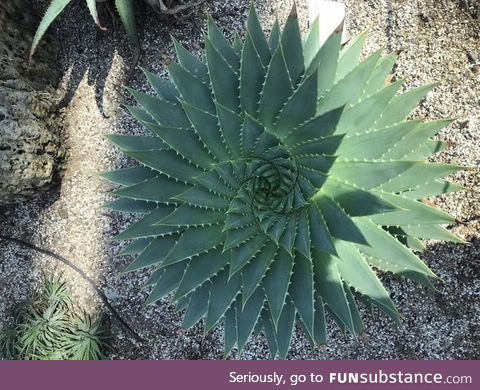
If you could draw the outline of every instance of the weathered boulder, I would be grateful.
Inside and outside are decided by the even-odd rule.
[[[21,0],[5,0],[0,3],[0,205],[11,204],[25,201],[35,194],[47,188],[52,181],[56,164],[63,154],[59,137],[60,119],[55,113],[58,96],[56,90],[60,74],[56,69],[56,58],[55,45],[47,41],[40,47],[33,60],[29,62],[29,54],[32,37],[38,20],[29,14],[30,7],[25,7]]]

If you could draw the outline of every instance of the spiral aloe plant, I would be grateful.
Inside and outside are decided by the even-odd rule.
[[[241,350],[251,335],[264,332],[273,356],[286,357],[296,321],[314,346],[326,342],[325,313],[329,313],[341,329],[358,336],[364,329],[356,302],[377,307],[399,324],[398,312],[378,278],[377,271],[393,272],[427,285],[434,274],[412,251],[423,251],[422,238],[460,241],[441,225],[452,223],[452,217],[418,200],[462,188],[441,178],[462,168],[458,166],[424,162],[425,158],[443,148],[444,143],[429,139],[451,121],[441,120],[426,122],[404,119],[433,86],[429,85],[397,94],[403,82],[384,83],[396,59],[393,54],[383,56],[379,50],[359,63],[365,33],[342,48],[340,33],[334,33],[320,46],[317,20],[302,43],[295,8],[281,31],[277,21],[267,40],[252,6],[243,43],[237,35],[231,44],[210,17],[205,42],[205,60],[200,60],[174,41],[179,62],[169,65],[170,81],[145,72],[157,96],[130,90],[141,107],[129,107],[130,113],[151,131],[151,136],[110,135],[111,140],[141,165],[102,174],[107,179],[123,187],[115,191],[118,198],[106,206],[114,210],[142,214],[142,218],[115,238],[134,241],[122,253],[137,256],[126,271],[155,266],[147,285],[153,287],[147,302],[152,304],[171,292],[178,310],[185,310],[183,326],[189,328],[203,318],[205,333],[223,323],[226,355],[235,347]]]

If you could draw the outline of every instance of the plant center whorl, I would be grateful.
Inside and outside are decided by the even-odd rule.
[[[265,234],[271,236],[270,229],[280,218],[289,218],[307,204],[306,198],[299,187],[298,182],[299,172],[294,159],[283,147],[277,146],[260,156],[256,156],[240,160],[233,163],[236,167],[238,176],[243,178],[240,182],[240,186],[233,200],[227,214],[240,214],[253,217],[253,220]]]

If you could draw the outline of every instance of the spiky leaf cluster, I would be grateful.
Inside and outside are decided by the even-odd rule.
[[[41,292],[24,305],[17,308],[12,325],[0,332],[0,359],[17,360],[98,360],[104,358],[107,336],[101,320],[93,321],[89,315],[84,313],[80,316],[75,313],[74,303],[69,294],[66,284],[58,280],[46,280]]]
[[[203,318],[205,333],[223,323],[226,355],[235,347],[241,351],[250,335],[264,332],[273,356],[286,357],[295,323],[301,325],[314,346],[326,342],[325,315],[327,311],[342,330],[359,336],[364,329],[356,302],[377,307],[398,323],[398,313],[375,270],[393,272],[427,285],[434,274],[412,251],[423,251],[422,238],[457,241],[456,237],[440,225],[453,222],[450,216],[417,200],[461,188],[441,178],[460,169],[456,166],[424,162],[425,158],[443,148],[443,143],[429,139],[451,121],[424,122],[404,119],[433,86],[419,87],[398,95],[402,82],[385,83],[396,58],[391,54],[383,56],[380,50],[359,63],[364,33],[342,48],[340,33],[334,33],[320,46],[317,20],[302,43],[296,12],[292,12],[282,31],[276,22],[268,39],[264,35],[253,7],[243,42],[237,35],[231,44],[210,17],[204,59],[198,59],[175,41],[178,62],[169,65],[170,82],[146,71],[155,96],[131,90],[140,107],[130,107],[131,113],[152,132],[150,136],[110,136],[111,140],[140,165],[103,174],[108,179],[123,186],[114,193],[120,198],[108,204],[111,209],[142,214],[140,220],[115,238],[134,241],[122,254],[137,256],[126,271],[154,266],[148,285],[153,287],[147,302],[153,303],[171,292],[177,309],[185,311],[183,326],[189,328]]]
[[[136,25],[135,18],[134,0],[114,0],[117,11],[124,27],[130,38],[137,48],[140,46]],[[52,0],[43,17],[33,39],[31,50],[31,55],[33,55],[39,43],[51,24],[72,0]],[[103,30],[105,29],[100,22],[97,9],[97,3],[103,0],[85,0],[91,15],[97,25]],[[150,0],[144,0],[149,4]]]

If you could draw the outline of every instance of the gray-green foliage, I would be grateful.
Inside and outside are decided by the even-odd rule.
[[[120,198],[107,205],[110,209],[141,214],[140,220],[115,238],[134,241],[122,254],[137,256],[126,271],[152,266],[152,273],[147,285],[153,287],[147,303],[153,303],[170,293],[177,308],[185,311],[183,326],[188,329],[202,319],[206,333],[222,323],[225,330],[225,354],[235,347],[241,350],[252,334],[264,333],[273,356],[286,357],[294,325],[299,323],[314,346],[326,343],[325,314],[330,315],[342,330],[357,336],[365,330],[356,303],[377,307],[398,324],[400,316],[376,272],[393,272],[428,286],[434,274],[413,252],[425,249],[420,239],[461,241],[440,225],[453,223],[453,217],[418,200],[462,188],[441,178],[462,168],[457,166],[426,162],[425,158],[445,147],[443,143],[430,138],[451,122],[447,119],[428,122],[404,119],[434,86],[424,86],[399,93],[403,81],[384,83],[394,64],[396,56],[378,51],[359,62],[365,33],[342,48],[340,34],[335,33],[321,46],[318,41],[318,21],[313,24],[305,40],[301,39],[296,12],[292,12],[282,31],[277,22],[267,40],[252,7],[243,43],[237,35],[232,44],[210,18],[203,60],[198,59],[175,41],[178,62],[169,65],[170,81],[145,72],[156,96],[131,90],[140,106],[128,109],[152,133],[148,136],[109,136],[112,141],[141,165],[102,174],[106,179],[123,186],[113,193]]]
[[[115,6],[126,31],[135,46],[140,47],[135,20],[134,0],[114,0]],[[39,43],[50,25],[72,0],[52,0],[43,17],[33,39],[31,50],[31,55],[33,55]],[[97,25],[102,29],[104,29],[101,24],[98,16],[97,7],[97,0],[85,0],[89,9],[91,15]]]
[[[76,315],[74,308],[74,303],[69,294],[65,283],[57,280],[53,281],[46,280],[43,290],[24,305],[18,308],[15,314],[13,324],[0,332],[0,359],[31,360],[95,360],[104,359],[104,353],[106,346],[107,336],[104,326],[100,320],[93,322],[89,314]]]

